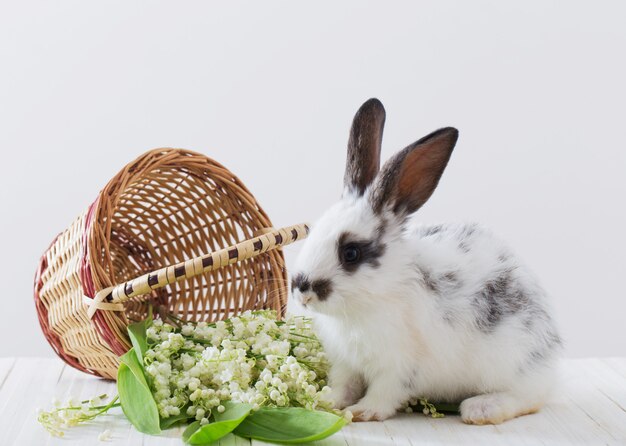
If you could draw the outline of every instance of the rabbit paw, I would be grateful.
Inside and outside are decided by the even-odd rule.
[[[499,424],[513,417],[506,401],[501,398],[498,395],[490,394],[476,396],[465,400],[460,405],[462,421],[468,424],[482,425],[489,424]]]
[[[361,421],[382,421],[394,415],[395,410],[391,409],[392,410],[377,408],[375,408],[359,403],[351,406],[346,409],[352,413],[352,421],[358,422]]]

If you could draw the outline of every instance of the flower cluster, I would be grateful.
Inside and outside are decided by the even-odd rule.
[[[329,388],[326,384],[328,364],[320,343],[313,333],[310,319],[297,315],[284,321],[277,320],[275,312],[266,310],[254,312],[248,311],[236,317],[210,324],[205,322],[189,323],[175,321],[176,325],[167,324],[157,319],[147,331],[148,348],[144,358],[145,370],[161,417],[165,419],[174,416],[186,415],[206,424],[214,411],[224,412],[224,400],[251,404],[255,409],[262,406],[293,407],[333,411]]]
[[[89,421],[106,412],[113,407],[119,406],[117,396],[105,405],[103,401],[107,399],[107,395],[100,395],[90,400],[76,401],[71,398],[64,405],[58,400],[53,402],[55,408],[49,411],[37,410],[38,414],[38,420],[52,435],[62,437],[64,434],[63,429],[69,428],[83,422]],[[106,431],[101,436],[108,432]]]
[[[442,418],[445,416],[443,413],[439,412],[436,405],[430,402],[425,398],[412,398],[403,404],[402,408],[406,413],[410,413],[414,412],[415,408],[420,408],[424,415],[428,416],[429,415],[433,418]],[[456,405],[444,404],[439,405],[445,409],[443,410],[453,411],[451,412],[457,411]]]

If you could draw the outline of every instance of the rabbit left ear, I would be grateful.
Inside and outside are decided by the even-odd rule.
[[[378,99],[372,98],[365,102],[359,109],[354,118],[350,133],[348,144],[346,168],[344,178],[344,188],[361,196],[373,181],[378,173],[380,166],[381,143],[385,118],[385,110],[382,104]]]
[[[396,154],[386,162],[378,176],[369,196],[372,207],[376,213],[380,213],[385,209],[390,209],[397,215],[406,216],[416,211],[427,201],[434,191],[447,164],[458,138],[458,130],[448,127],[436,131],[417,141]]]

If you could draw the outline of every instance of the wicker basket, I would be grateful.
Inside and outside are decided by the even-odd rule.
[[[276,248],[307,236],[308,227],[302,224],[274,231],[268,217],[238,178],[218,163],[200,154],[178,149],[158,149],[145,154],[122,169],[105,187],[92,205],[55,239],[42,258],[36,274],[34,296],[40,324],[47,339],[57,354],[73,367],[98,376],[114,379],[118,365],[118,357],[131,347],[125,328],[130,323],[144,318],[150,306],[161,316],[172,315],[180,319],[197,321],[223,319],[249,309],[272,308],[283,314],[287,296],[287,278],[282,252]]]

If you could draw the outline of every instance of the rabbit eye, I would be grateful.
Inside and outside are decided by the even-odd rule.
[[[360,238],[356,235],[348,232],[343,232],[340,236],[337,241],[336,255],[341,267],[346,273],[351,274],[358,270],[362,265],[367,264],[372,268],[376,268],[380,266],[379,258],[384,254],[386,247],[380,240],[381,237],[371,240]]]
[[[344,263],[351,264],[355,263],[359,261],[361,257],[361,252],[360,248],[354,245],[348,245],[343,248],[342,253],[342,259]]]

